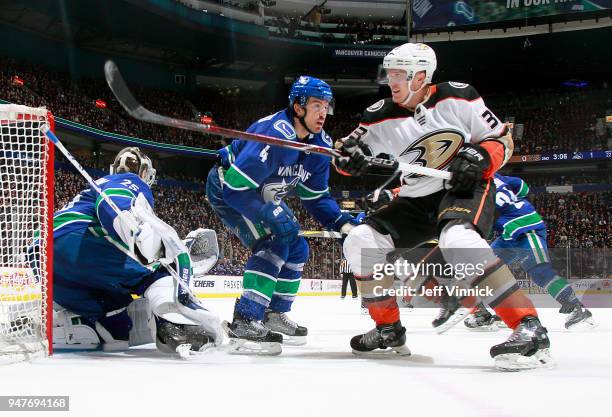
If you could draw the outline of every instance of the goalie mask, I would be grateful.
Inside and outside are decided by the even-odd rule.
[[[153,167],[151,159],[144,154],[138,147],[127,147],[119,152],[110,168],[110,175],[129,172],[137,174],[144,182],[150,186],[154,184],[156,176],[156,171]]]

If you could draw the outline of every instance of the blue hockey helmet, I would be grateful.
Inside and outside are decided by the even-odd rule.
[[[320,79],[313,77],[302,75],[292,84],[288,97],[289,101],[289,107],[293,110],[293,105],[296,101],[301,106],[306,106],[309,97],[313,97],[330,102],[329,103],[329,107],[328,114],[333,115],[334,101],[332,90],[328,83]]]

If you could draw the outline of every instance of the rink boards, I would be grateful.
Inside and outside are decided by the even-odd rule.
[[[200,298],[214,298],[235,297],[240,296],[242,289],[242,276],[227,276],[209,275],[211,276],[195,277],[192,278],[190,285],[195,294]],[[341,280],[309,279],[302,279],[299,288],[298,295],[303,296],[339,296],[341,289]]]
[[[39,283],[32,274],[31,270],[24,268],[0,268],[0,302],[7,303],[22,302],[41,298],[41,288]],[[193,277],[190,283],[190,287],[199,298],[214,298],[237,297],[242,293],[242,276],[206,275],[208,276]],[[303,296],[339,296],[341,289],[341,279],[302,279],[299,290],[298,295]],[[583,279],[581,280],[573,280],[571,284],[578,296],[601,296],[612,299],[612,279]],[[528,294],[546,294],[544,290],[527,280],[519,279],[518,282],[521,288]]]
[[[211,276],[193,277],[190,285],[195,294],[200,298],[212,298],[235,297],[239,296],[242,291],[242,276],[231,276],[209,275]],[[341,285],[341,280],[335,279],[302,279],[299,290],[298,295],[305,296],[336,296],[340,295]],[[582,280],[574,280],[571,284],[578,296],[593,295],[612,296],[612,279],[584,279]],[[529,281],[520,279],[518,282],[521,288],[528,294],[545,294],[546,292]]]

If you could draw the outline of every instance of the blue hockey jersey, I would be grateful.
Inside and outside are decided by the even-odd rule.
[[[258,223],[260,210],[266,202],[280,203],[291,190],[295,189],[304,206],[315,219],[328,229],[337,230],[347,221],[347,215],[343,215],[336,201],[330,196],[328,184],[330,172],[330,158],[322,155],[273,146],[251,141],[236,139],[231,144],[220,150],[221,164],[224,169],[223,194],[225,202],[253,222]],[[248,128],[247,132],[262,134],[290,141],[298,140],[290,115],[286,109],[258,120]],[[332,148],[332,139],[322,130],[319,134],[311,135],[307,140],[312,144]]]
[[[80,192],[72,201],[65,205],[62,209],[55,213],[53,221],[54,238],[58,238],[74,230],[89,228],[96,234],[110,237],[117,242],[122,242],[114,229],[113,224],[116,214],[102,197],[90,187]],[[133,200],[142,192],[152,208],[154,204],[151,189],[140,177],[132,173],[121,173],[102,177],[95,182],[101,189],[104,194],[111,198],[120,210],[129,210]]]
[[[494,181],[497,189],[495,201],[497,210],[499,215],[494,226],[495,230],[500,233],[503,240],[510,240],[515,239],[524,233],[533,230],[540,230],[546,228],[541,216],[536,211],[534,207],[526,198],[529,188],[525,182],[519,178],[495,174]]]

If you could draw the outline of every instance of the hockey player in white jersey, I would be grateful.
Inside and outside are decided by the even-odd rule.
[[[365,223],[352,229],[344,242],[343,248],[377,327],[367,333],[355,336],[350,342],[354,353],[390,348],[401,354],[407,354],[405,330],[400,321],[399,312],[395,296],[381,295],[380,287],[391,288],[394,275],[386,275],[381,279],[374,279],[374,267],[387,262],[387,255],[401,248],[409,249],[439,236],[439,246],[446,261],[457,268],[464,264],[474,265],[473,271],[456,284],[467,288],[490,289],[492,295],[483,295],[482,300],[492,307],[513,331],[508,340],[491,348],[491,354],[498,368],[511,370],[548,366],[551,362],[548,350],[550,344],[546,330],[540,323],[532,303],[521,292],[510,270],[493,252],[484,238],[492,227],[495,205],[493,175],[512,156],[513,144],[509,130],[486,106],[473,86],[458,82],[431,83],[437,63],[434,51],[426,44],[408,43],[394,49],[384,58],[383,65],[392,96],[368,107],[359,126],[348,136],[338,141],[335,147],[350,156],[335,158],[334,163],[340,172],[350,175],[360,175],[372,169],[365,156],[372,155],[452,172],[452,178],[448,181],[411,174],[402,174],[399,197],[369,216]],[[462,301],[471,306],[476,300],[472,297]]]
[[[189,292],[179,286],[179,278],[187,285],[192,273],[201,274],[207,272],[217,260],[218,248],[214,231],[200,229],[191,233],[183,243],[174,230],[153,213],[153,197],[150,188],[155,179],[155,171],[149,158],[137,148],[131,147],[120,151],[112,165],[110,174],[95,181],[102,193],[114,203],[115,208],[91,187],[83,191],[54,215],[54,299],[55,309],[53,335],[54,349],[101,349],[109,351],[126,349],[131,345],[155,342],[160,350],[167,353],[178,353],[182,358],[222,342],[222,331],[218,317],[203,307]],[[173,276],[168,268],[172,268],[181,275]],[[133,303],[133,295],[142,297]]]

